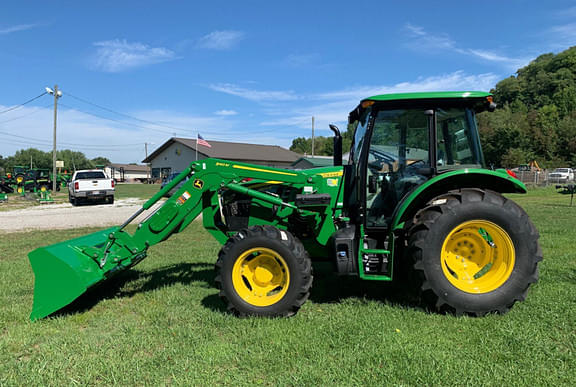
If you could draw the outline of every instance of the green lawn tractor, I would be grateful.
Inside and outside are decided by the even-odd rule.
[[[37,197],[37,201],[41,203],[52,203],[53,199],[50,191],[52,187],[52,175],[48,169],[32,168],[26,172],[23,184],[24,192],[35,193]]]
[[[45,192],[51,190],[52,184],[50,171],[48,169],[34,168],[27,171],[25,175],[24,182],[24,187],[25,191],[30,192]]]
[[[348,164],[342,167],[342,140],[339,130],[334,125],[334,166],[304,170],[286,170],[217,159],[205,159],[193,163],[149,200],[122,225],[32,251],[28,256],[36,277],[32,321],[50,315],[73,301],[88,290],[138,263],[148,255],[148,248],[183,230],[200,214],[205,228],[222,246],[215,265],[215,281],[229,310],[240,316],[290,316],[295,314],[308,298],[312,284],[312,260],[331,260],[336,274],[354,276],[370,281],[405,281],[432,309],[442,312],[480,316],[490,313],[505,313],[518,301],[524,300],[529,286],[538,280],[538,263],[542,258],[538,232],[524,211],[502,193],[526,193],[526,188],[510,171],[485,169],[475,117],[476,113],[495,108],[491,94],[480,92],[432,92],[373,96],[364,100],[348,116],[354,135]],[[150,212],[132,233],[125,227],[144,211]],[[157,210],[149,211],[157,201],[176,187],[176,191]]]
[[[11,183],[11,176],[3,176],[5,177],[0,177],[0,193],[6,195],[4,194],[13,193],[14,189]]]

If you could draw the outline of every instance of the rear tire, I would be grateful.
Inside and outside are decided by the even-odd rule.
[[[462,189],[434,198],[427,207],[418,212],[409,231],[408,252],[413,260],[414,277],[425,301],[435,310],[480,316],[490,312],[505,313],[518,301],[524,301],[530,285],[538,281],[538,262],[542,260],[542,252],[538,242],[539,234],[523,209],[510,200],[495,192],[476,189]]]
[[[113,203],[114,205],[114,196],[108,196],[107,199],[107,203],[112,205]]]
[[[239,232],[222,247],[216,265],[216,283],[220,291],[220,296],[227,305],[229,311],[241,316],[289,317],[295,314],[308,298],[313,279],[311,262],[301,242],[286,231],[280,230],[272,226],[253,226]]]
[[[69,201],[72,205],[73,206],[77,206],[78,204],[77,199],[71,195],[69,193]]]

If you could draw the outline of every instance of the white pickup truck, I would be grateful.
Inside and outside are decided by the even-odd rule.
[[[548,175],[551,182],[558,183],[565,183],[574,181],[574,170],[571,168],[558,168]]]
[[[80,170],[75,172],[68,186],[69,194],[69,200],[72,205],[77,205],[83,202],[90,201],[105,201],[110,204],[114,204],[114,195],[115,187],[114,180],[109,178],[102,170]]]

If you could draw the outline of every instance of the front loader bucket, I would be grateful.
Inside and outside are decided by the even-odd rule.
[[[29,258],[35,277],[34,300],[33,309],[29,319],[34,320],[39,319],[49,315],[69,304],[83,294],[89,288],[106,279],[105,273],[99,266],[96,261],[82,251],[89,246],[99,248],[105,244],[110,233],[119,229],[115,227],[78,238],[37,249],[29,253]]]

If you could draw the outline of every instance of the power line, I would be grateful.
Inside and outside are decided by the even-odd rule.
[[[46,149],[50,149],[53,145],[48,143],[43,143],[35,141],[25,140],[27,141],[21,140],[21,141],[9,139],[7,140],[3,139],[2,143],[7,144],[20,146],[27,145],[30,147],[40,147]],[[72,150],[100,151],[113,152],[125,152],[126,148],[121,149],[107,148],[95,148],[88,146],[74,146]],[[130,149],[139,149],[142,144],[138,144],[138,146],[131,146]]]
[[[14,121],[20,119],[25,118],[34,114],[36,114],[43,111],[42,109],[43,109],[54,106],[53,105],[53,103],[50,103],[50,104],[39,108],[27,114],[13,118],[8,120],[2,121],[0,121],[0,124]]]
[[[79,112],[93,116],[99,118],[116,122],[129,127],[135,128],[139,128],[158,132],[166,134],[174,135],[175,133],[174,132],[170,132],[158,129],[155,129],[144,126],[133,124],[127,123],[127,122],[112,118],[104,116],[99,115],[91,112],[86,111],[61,103],[60,104],[60,105]]]
[[[0,111],[0,114],[3,114],[17,109],[22,107],[27,104],[34,101],[47,94],[47,92],[45,92],[25,102],[18,105],[16,105],[3,111]]]
[[[175,130],[187,132],[193,132],[193,130],[181,128],[163,124],[157,122],[146,120],[141,119],[124,113],[119,112],[114,110],[95,103],[91,102],[79,97],[73,95],[68,92],[66,95],[84,103],[94,106],[112,113],[119,115],[141,122],[157,126]]]
[[[10,139],[3,139],[3,141],[2,142],[6,144],[10,144],[10,143],[18,145],[27,145],[42,146],[47,147],[52,145],[47,143],[43,143],[36,141],[26,140],[26,142],[25,142],[21,140],[21,141]]]
[[[77,143],[59,142],[60,144],[70,146],[77,146],[98,148],[119,147],[133,147],[137,146],[140,147],[143,143],[118,144],[87,144]],[[0,131],[0,135],[4,135],[18,138],[39,143],[43,143],[50,144],[50,140],[46,140],[24,136],[16,135],[11,133]]]
[[[144,123],[157,126],[184,132],[187,133],[194,133],[193,130],[172,126],[148,120],[141,119],[106,107],[89,101],[83,98],[74,95],[67,92],[66,95],[86,104],[94,106],[100,109]],[[126,123],[122,121],[99,115],[94,113],[84,111],[79,109],[72,108],[86,114],[92,115],[96,117],[118,122],[128,126],[146,129],[163,133],[167,133],[172,135],[176,134],[173,131],[171,132],[164,131],[143,126]],[[267,130],[252,130],[248,132],[252,134],[272,133],[276,133],[279,131],[272,129]],[[301,122],[297,123],[284,125],[285,126],[300,126]],[[228,135],[236,134],[238,132],[227,132]],[[302,119],[302,123],[304,123],[304,119]],[[72,107],[68,106],[66,107],[70,108]]]
[[[68,149],[63,149],[65,150],[69,150],[77,152],[79,151],[86,152],[95,152],[100,153],[104,151],[105,150],[99,149],[94,149],[86,148],[78,147],[80,148]],[[40,150],[44,150],[46,152],[50,152],[51,150],[52,144],[48,145],[32,144],[32,146],[27,147],[30,148],[40,148]],[[6,142],[6,144],[23,147],[26,143],[12,142]],[[125,152],[125,150],[121,149],[109,149],[105,151],[107,152]]]

